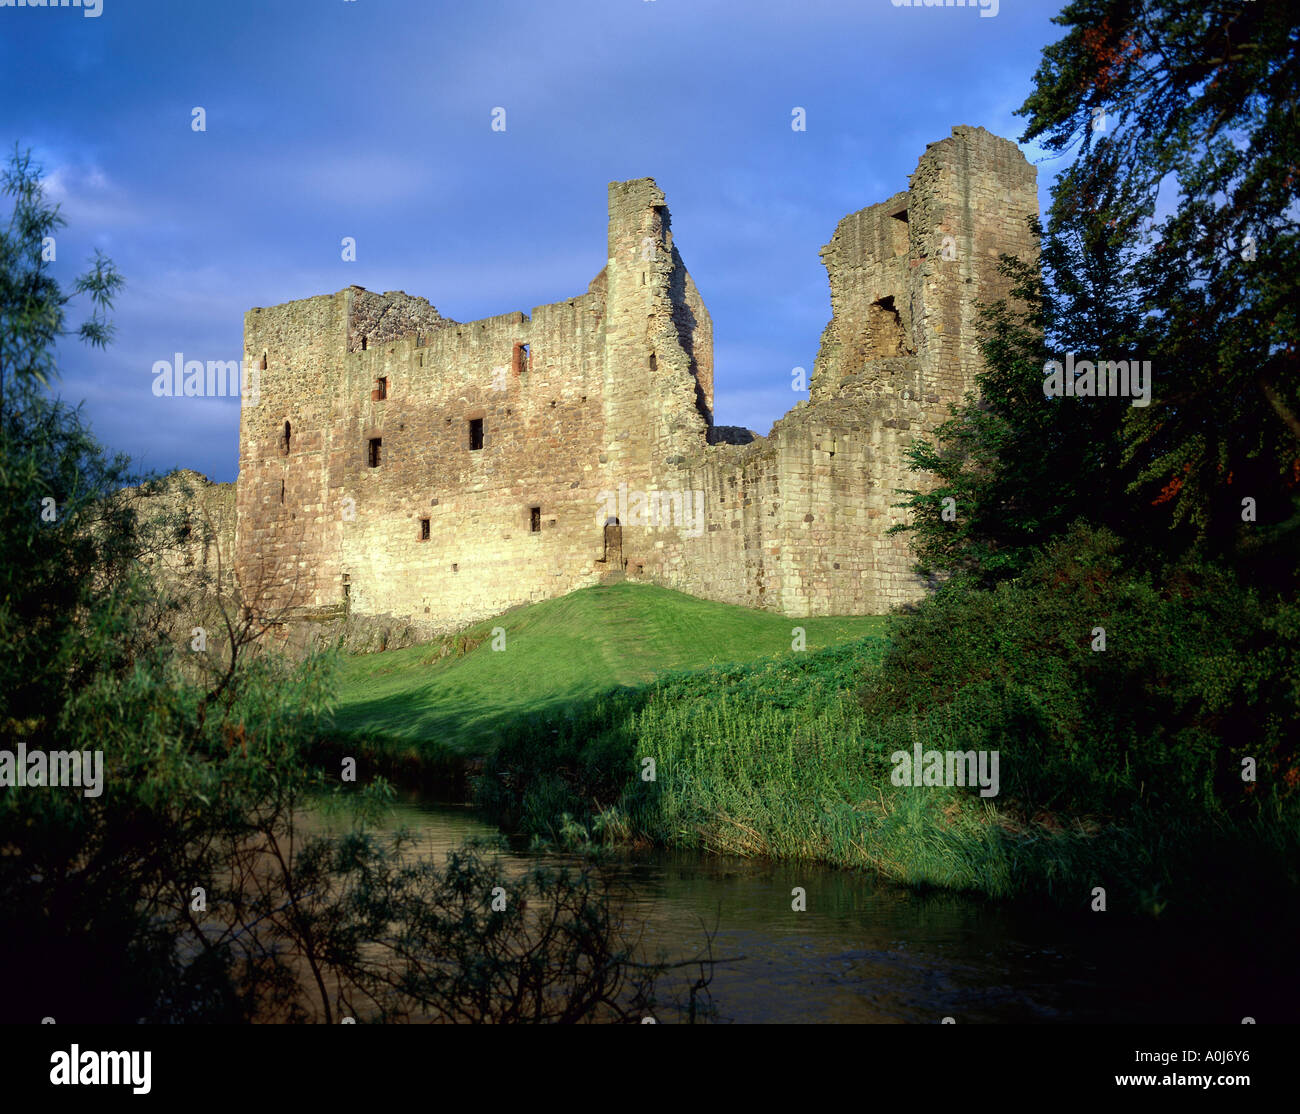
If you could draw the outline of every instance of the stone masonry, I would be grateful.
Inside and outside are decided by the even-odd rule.
[[[763,437],[713,423],[712,321],[675,244],[664,196],[650,178],[610,184],[607,262],[584,294],[559,303],[462,324],[443,317],[424,299],[356,288],[247,313],[244,357],[259,377],[259,393],[242,407],[235,566],[246,601],[286,616],[381,615],[446,630],[615,576],[643,579],[704,597],[796,615],[881,613],[922,595],[904,536],[885,534],[899,518],[897,489],[919,486],[902,455],[916,436],[932,430],[976,383],[978,307],[1008,292],[997,268],[999,253],[1034,258],[1027,218],[1037,212],[1035,172],[1011,142],[963,125],[925,151],[906,191],[843,218],[821,253],[829,274],[832,312],[815,362],[810,393]]]

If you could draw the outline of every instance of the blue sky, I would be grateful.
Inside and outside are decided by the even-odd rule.
[[[464,321],[553,302],[581,293],[603,265],[607,182],[651,175],[666,192],[676,242],[712,313],[715,333],[716,420],[764,432],[801,397],[790,389],[792,367],[811,367],[830,310],[827,278],[817,254],[842,216],[902,190],[924,149],[960,122],[1018,139],[1025,122],[1012,114],[1028,94],[1042,47],[1060,37],[1051,0],[1001,0],[992,19],[973,8],[897,8],[888,0],[466,0],[421,3],[414,0],[105,0],[99,18],[76,9],[0,8],[0,142],[32,148],[69,223],[58,239],[55,275],[70,280],[97,246],[109,253],[128,280],[114,315],[119,334],[107,353],[63,346],[61,393],[84,406],[98,437],[147,469],[193,468],[221,481],[236,475],[238,412],[235,400],[154,398],[152,366],[159,359],[239,360],[245,310],[358,285],[425,296],[445,315]],[[1059,163],[1024,147],[1039,167],[1040,205]],[[342,261],[340,240],[356,237],[357,262]],[[195,106],[206,109],[206,132],[191,130]],[[807,131],[790,128],[795,106],[806,110]],[[506,108],[506,131],[490,128],[495,107]]]

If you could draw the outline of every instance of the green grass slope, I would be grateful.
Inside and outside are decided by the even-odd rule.
[[[333,738],[358,744],[370,752],[427,761],[450,752],[468,756],[490,752],[513,723],[577,704],[612,688],[641,685],[664,671],[749,662],[791,651],[792,628],[804,627],[809,651],[884,632],[884,617],[793,618],[700,599],[655,586],[626,583],[584,589],[560,598],[518,608],[468,629],[458,641],[474,648],[440,657],[438,645],[343,658]],[[505,650],[493,651],[491,630],[505,628]]]

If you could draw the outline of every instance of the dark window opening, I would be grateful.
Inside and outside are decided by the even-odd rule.
[[[290,454],[291,434],[291,427],[289,421],[285,421],[283,428],[281,441],[282,455],[288,456]]]
[[[431,532],[430,534],[431,523],[430,518],[420,518],[420,541],[426,541],[430,540]]]
[[[454,573],[458,571],[458,564],[453,562],[452,567],[452,572]]]
[[[367,338],[364,334],[361,338],[361,350],[367,350]]]
[[[280,502],[282,505],[285,501],[285,482],[282,478],[280,485]]]
[[[470,450],[481,450],[483,447],[483,427],[484,421],[481,417],[469,420],[469,446]]]
[[[540,532],[541,528],[541,507],[530,507],[530,531],[534,533]]]
[[[382,438],[373,438],[368,440],[368,465],[372,468],[376,468],[380,466],[381,460]]]
[[[260,370],[267,370],[267,353],[264,351],[260,360]]]
[[[890,227],[893,244],[893,253],[897,259],[909,254],[909,219],[907,209],[898,212],[891,214],[892,220]]]
[[[518,376],[531,370],[531,359],[530,344],[518,341],[514,346],[512,354],[512,374]]]
[[[379,401],[386,400],[388,396],[388,381],[386,377],[381,377],[376,379],[376,385],[372,392],[372,401]]]
[[[655,371],[657,368],[657,354],[651,353],[649,357],[649,366],[651,371]]]

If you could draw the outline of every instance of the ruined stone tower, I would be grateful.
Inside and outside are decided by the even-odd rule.
[[[1007,292],[996,266],[1000,252],[1033,258],[1027,218],[1037,211],[1035,173],[1014,145],[979,128],[959,127],[924,153],[907,191],[843,218],[822,254],[830,277],[832,312],[816,359],[810,394],[761,438],[715,425],[710,317],[674,243],[665,197],[650,178],[610,184],[606,264],[585,293],[564,302],[463,324],[443,318],[427,301],[394,292],[377,296],[358,287],[246,314],[245,357],[260,379],[257,401],[242,408],[236,566],[248,602],[263,613],[388,615],[447,630],[521,603],[563,594],[613,573],[646,579],[701,596],[795,615],[880,612],[921,595],[904,538],[884,533],[898,518],[896,489],[917,486],[902,457],[915,435],[933,429],[973,384],[979,365],[976,304]]]

